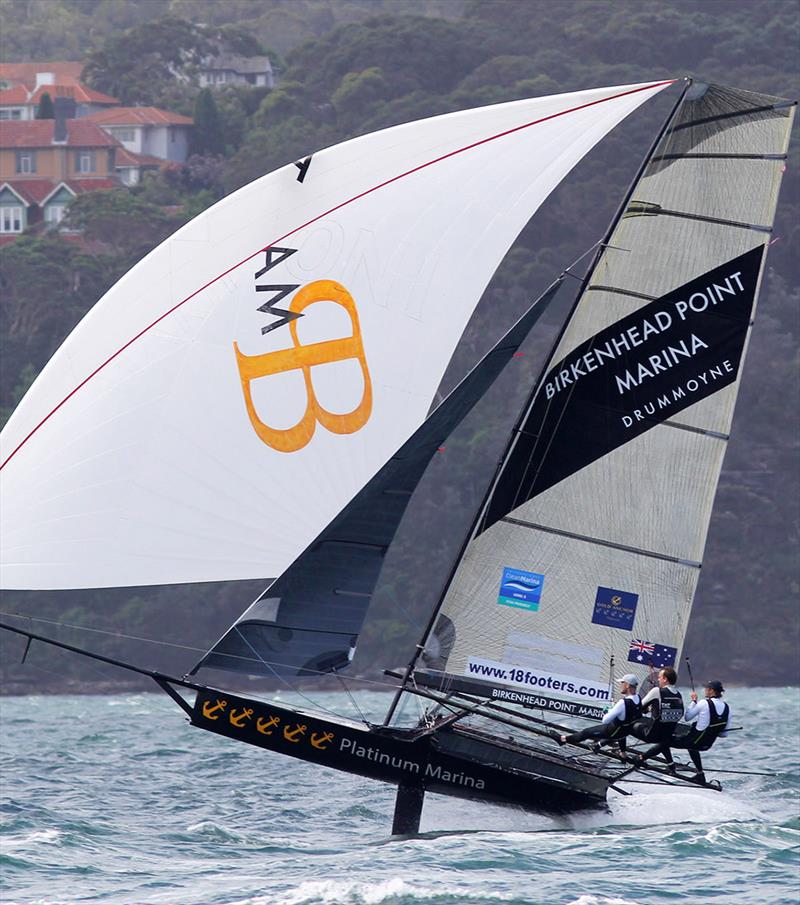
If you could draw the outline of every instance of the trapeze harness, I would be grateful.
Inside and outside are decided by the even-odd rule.
[[[709,749],[724,730],[727,724],[729,715],[729,706],[723,702],[723,707],[722,712],[718,714],[713,704],[713,698],[708,698],[707,702],[709,710],[709,725],[705,729],[698,732],[695,730],[693,734],[695,736],[691,740],[691,746],[702,751]]]
[[[613,727],[605,737],[611,739],[621,735],[627,735],[635,722],[641,717],[642,711],[640,697],[638,704],[629,698],[624,698],[623,701],[625,709],[625,713],[622,721],[619,718],[614,721]]]
[[[651,718],[639,724],[635,734],[644,740],[649,741],[665,742],[671,739],[675,731],[676,726],[684,714],[684,705],[681,693],[667,688],[659,688],[659,699],[651,702]]]
[[[714,698],[705,700],[709,708],[709,725],[704,729],[698,731],[693,724],[687,732],[679,736],[675,736],[672,743],[673,747],[703,751],[710,749],[716,740],[725,729],[729,716],[729,706],[723,702],[722,712],[718,714],[712,702]]]

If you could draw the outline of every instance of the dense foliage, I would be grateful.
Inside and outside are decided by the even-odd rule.
[[[545,5],[513,0],[419,3],[296,0],[255,5],[244,0],[156,0],[118,5],[104,0],[8,0],[0,9],[9,54],[78,55],[91,49],[79,24],[92,17],[91,77],[112,94],[138,100],[175,99],[174,109],[196,113],[204,135],[185,168],[165,172],[133,193],[100,193],[78,199],[69,222],[84,229],[89,246],[53,236],[29,236],[0,250],[2,373],[0,403],[6,415],[77,319],[138,257],[193,213],[257,176],[339,140],[399,122],[470,106],[601,84],[627,83],[689,72],[713,81],[796,98],[798,9],[786,2],[621,2],[617,0],[553,0]],[[713,671],[729,681],[795,682],[800,576],[796,554],[800,521],[798,502],[798,252],[800,202],[796,142],[785,179],[760,310],[710,535],[688,646],[697,672]],[[387,563],[356,662],[361,671],[405,662],[459,542],[461,527],[480,497],[518,403],[535,372],[542,344],[497,386],[432,466]],[[581,165],[528,227],[494,279],[446,377],[450,385],[553,276],[600,237],[665,107],[657,103],[617,131]],[[4,610],[21,609],[65,621],[198,647],[210,644],[260,588],[232,586],[71,594],[67,616],[57,595],[6,595]],[[170,67],[196,58],[208,36],[180,16],[237,37],[244,26],[260,45],[286,53],[276,90],[238,88],[214,92],[212,105],[189,83],[174,80]],[[140,45],[159,91],[148,95],[146,68],[114,57],[118,49],[133,57],[118,30],[130,26]],[[147,647],[146,657],[172,669],[192,657],[185,650]],[[74,639],[130,655],[130,642],[74,635]],[[429,17],[386,14],[414,9]]]

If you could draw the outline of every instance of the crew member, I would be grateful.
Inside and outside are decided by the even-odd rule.
[[[622,698],[603,716],[600,726],[592,726],[578,732],[567,735],[552,734],[559,744],[576,744],[588,739],[595,740],[597,751],[601,743],[613,741],[618,743],[621,756],[625,759],[626,738],[635,722],[641,715],[641,700],[638,693],[638,678],[633,674],[626,674],[618,679]]]
[[[656,687],[652,688],[642,700],[642,713],[649,711],[649,716],[637,721],[631,729],[631,734],[644,741],[657,743],[639,756],[642,763],[649,758],[663,753],[669,773],[675,773],[675,768],[669,744],[684,713],[684,705],[682,696],[676,687],[677,673],[672,667],[664,667],[658,673]]]
[[[699,703],[695,692],[691,693],[692,704],[687,708],[683,718],[687,721],[696,720],[691,726],[679,726],[671,741],[671,747],[686,749],[697,771],[689,780],[701,784],[706,784],[700,753],[710,749],[718,737],[725,737],[731,726],[731,710],[728,704],[721,699],[724,689],[720,681],[714,680],[705,684],[705,699]]]

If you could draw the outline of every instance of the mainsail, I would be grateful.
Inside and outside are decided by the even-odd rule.
[[[671,82],[658,82],[526,100],[431,118],[347,141],[265,176],[204,212],[147,256],[95,305],[47,365],[3,430],[0,460],[2,587],[24,589],[105,587],[279,576],[423,422],[453,350],[492,274],[525,223],[574,165],[619,121]]]
[[[632,672],[644,679],[650,668],[678,664],[700,570],[715,491],[724,456],[782,175],[794,107],[787,101],[748,92],[697,84],[691,87],[644,172],[576,304],[544,376],[536,386],[444,598],[414,675],[416,682],[584,716],[599,716],[615,672]]]

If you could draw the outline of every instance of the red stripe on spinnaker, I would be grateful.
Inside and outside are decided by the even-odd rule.
[[[0,471],[45,423],[89,381],[136,341],[167,317],[210,286],[250,260],[310,225],[342,208],[399,180],[459,154],[506,136],[556,118],[612,100],[651,89],[674,84],[677,79],[670,79],[633,89],[593,101],[520,125],[472,143],[417,166],[366,190],[340,203],[300,225],[244,258],[193,292],[161,315],[138,333],[111,355],[86,377],[31,430],[0,465]]]

